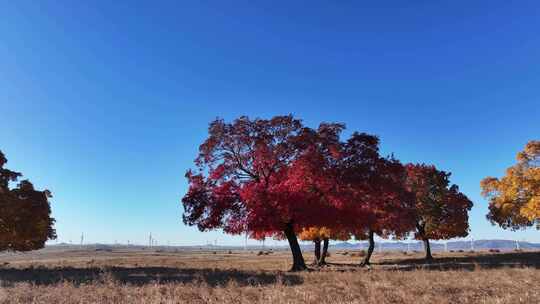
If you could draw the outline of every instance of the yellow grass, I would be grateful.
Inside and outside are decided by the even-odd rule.
[[[540,303],[540,253],[536,252],[490,254],[486,253],[458,253],[435,256],[437,262],[424,265],[420,254],[384,253],[374,255],[374,266],[370,269],[356,267],[361,258],[355,253],[333,252],[328,260],[332,265],[301,273],[290,273],[285,271],[289,266],[290,253],[283,251],[260,256],[255,252],[202,251],[159,252],[127,250],[117,250],[110,252],[80,251],[56,251],[47,250],[29,254],[4,254],[0,256],[0,303],[246,303]],[[312,257],[309,253],[304,254],[309,262]]]

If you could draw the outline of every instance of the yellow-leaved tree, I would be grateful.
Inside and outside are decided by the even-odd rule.
[[[509,228],[514,230],[535,225],[537,229],[540,229],[540,141],[533,140],[526,145],[524,150],[517,154],[517,164],[507,169],[506,175],[500,178],[490,177],[486,177],[481,181],[482,195],[489,199],[489,212],[487,217],[492,223],[497,224],[504,228]]]
[[[328,254],[329,239],[345,241],[351,239],[351,234],[344,231],[339,231],[334,229],[330,229],[325,227],[310,227],[302,230],[299,236],[301,240],[306,241],[313,241],[315,246],[314,251],[314,260],[313,264],[321,266],[327,264],[325,259]],[[321,242],[323,243],[322,252],[321,251]]]

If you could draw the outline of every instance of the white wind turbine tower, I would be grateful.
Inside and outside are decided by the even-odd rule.
[[[84,233],[81,234],[80,245],[82,249],[84,242]]]

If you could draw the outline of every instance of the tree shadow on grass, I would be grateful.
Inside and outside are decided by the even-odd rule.
[[[331,262],[327,262],[327,266],[335,266],[352,267],[362,267],[362,264],[360,262],[356,263],[341,263]]]
[[[510,253],[477,253],[473,256],[447,257],[436,257],[429,262],[422,258],[387,260],[376,263],[385,269],[396,270],[414,270],[418,269],[433,270],[471,270],[479,269],[516,268],[530,267],[540,269],[540,252],[514,252]]]
[[[267,285],[271,284],[298,285],[304,283],[301,276],[282,273],[271,273],[236,270],[203,269],[160,267],[137,267],[131,268],[127,267],[87,268],[59,267],[55,268],[38,267],[25,269],[11,268],[0,268],[0,283],[4,286],[9,286],[15,283],[24,282],[39,285],[49,285],[64,282],[69,282],[76,285],[103,282],[111,279],[117,283],[135,285],[177,283],[202,283],[214,287],[233,283],[243,286]]]

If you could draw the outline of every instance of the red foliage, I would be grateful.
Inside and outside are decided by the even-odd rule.
[[[190,171],[186,174],[190,185],[188,192],[182,200],[185,209],[184,222],[190,225],[197,225],[200,230],[223,228],[226,232],[235,234],[247,232],[256,237],[281,234],[286,223],[293,223],[296,229],[315,225],[328,217],[321,216],[330,209],[328,201],[321,196],[325,192],[323,162],[335,155],[339,141],[339,134],[344,126],[337,124],[322,124],[317,131],[303,126],[300,121],[290,116],[279,116],[268,120],[259,119],[251,120],[244,116],[231,123],[226,123],[222,120],[216,120],[210,124],[208,139],[200,147],[200,153],[195,162],[201,173],[195,174]]]
[[[341,219],[358,238],[364,239],[370,230],[384,237],[392,236],[401,237],[411,230],[411,219],[414,215],[412,206],[413,202],[411,195],[404,189],[405,171],[400,162],[391,157],[380,157],[377,137],[365,134],[354,133],[344,146],[344,155],[341,167],[341,187],[338,194],[339,200],[343,200],[337,205],[342,211]]]
[[[406,166],[407,172],[407,180],[406,184],[409,191],[415,195],[415,211],[416,239],[447,239],[455,237],[464,237],[468,235],[469,228],[468,223],[468,213],[471,209],[473,204],[464,194],[460,192],[457,185],[450,185],[449,177],[450,173],[438,170],[433,166],[421,164],[409,164]]]
[[[200,152],[195,162],[199,172],[188,171],[189,190],[182,200],[184,207],[183,219],[186,224],[195,225],[202,231],[220,228],[231,234],[248,233],[254,238],[287,236],[295,258],[302,259],[295,232],[312,227],[324,227],[331,230],[351,233],[360,238],[375,234],[384,237],[403,237],[416,228],[423,238],[447,238],[467,234],[467,212],[473,204],[453,185],[449,187],[448,174],[431,167],[420,165],[403,165],[392,157],[381,157],[379,153],[379,138],[363,133],[353,133],[346,142],[340,142],[340,135],[345,126],[338,124],[322,123],[317,130],[303,126],[301,121],[290,116],[278,116],[268,120],[241,117],[229,124],[219,119],[210,123],[208,139],[200,146]]]

